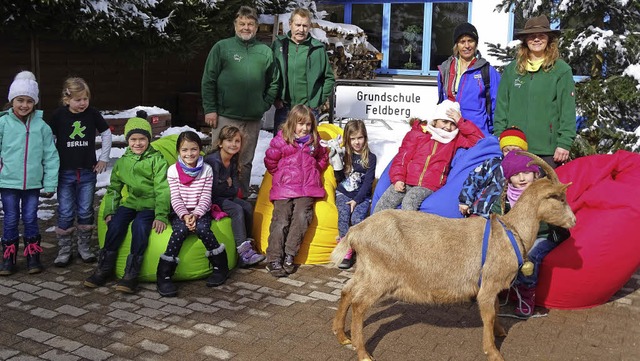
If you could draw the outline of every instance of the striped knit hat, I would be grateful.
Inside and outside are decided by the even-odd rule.
[[[517,126],[513,126],[508,128],[501,133],[499,137],[499,142],[500,150],[507,146],[517,146],[526,152],[528,149],[528,145],[527,141],[526,136],[523,131],[516,127]]]
[[[147,113],[140,109],[136,114],[136,116],[129,119],[125,125],[124,131],[125,135],[126,142],[132,134],[136,133],[141,134],[147,137],[151,142],[152,138],[152,130],[151,126],[147,120]]]

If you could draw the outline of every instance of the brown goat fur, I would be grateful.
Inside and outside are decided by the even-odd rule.
[[[568,185],[559,182],[553,170],[536,156],[522,152],[534,159],[533,163],[540,165],[549,177],[534,181],[525,191],[510,212],[503,216],[491,215],[491,227],[485,264],[481,269],[482,243],[486,219],[479,217],[452,219],[416,211],[396,210],[386,210],[373,215],[351,229],[333,252],[331,258],[334,263],[340,263],[350,246],[357,253],[358,259],[355,273],[343,288],[336,315],[333,321],[333,331],[341,344],[353,344],[360,360],[372,360],[364,347],[363,328],[364,314],[379,298],[388,297],[411,303],[442,304],[464,302],[476,298],[483,323],[483,350],[490,360],[504,360],[495,345],[495,336],[506,336],[505,331],[496,318],[498,308],[497,295],[501,290],[508,288],[518,271],[518,262],[513,247],[498,219],[502,220],[508,229],[514,233],[518,246],[524,257],[533,244],[541,221],[567,228],[575,226],[575,216],[566,202],[566,190]],[[351,340],[345,335],[345,323],[348,307],[352,307]],[[482,282],[480,288],[477,283],[482,272]]]

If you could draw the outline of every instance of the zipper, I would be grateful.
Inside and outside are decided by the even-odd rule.
[[[435,154],[437,147],[438,143],[434,141],[434,145],[431,153],[427,158],[424,166],[419,178],[418,183],[417,185],[421,186],[423,178],[426,172],[428,166],[430,162],[430,158]]]
[[[26,190],[27,178],[27,167],[28,153],[29,147],[30,129],[30,125],[32,118],[30,114],[29,118],[25,124],[26,134],[24,161],[23,176],[23,190]]]

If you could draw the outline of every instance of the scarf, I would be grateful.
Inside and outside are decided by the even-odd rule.
[[[508,184],[507,193],[507,198],[511,206],[512,208],[523,192],[526,188],[518,188],[514,187],[511,183]]]
[[[539,59],[541,60],[530,61],[532,60],[527,60],[526,69],[529,72],[537,72],[540,68],[544,62],[544,59]]]
[[[459,88],[459,84],[463,73],[459,64],[460,60],[458,56],[451,62],[449,70],[449,74],[448,83],[446,89],[447,97],[449,100],[456,101],[456,96],[458,92]],[[474,64],[478,58],[474,58],[469,65],[467,69],[471,68]]]
[[[179,178],[180,183],[184,185],[190,185],[194,180],[198,176],[202,170],[203,166],[203,158],[204,157],[200,156],[197,162],[196,167],[192,168],[188,167],[180,157],[178,157],[178,163],[177,170]]]
[[[297,136],[295,139],[296,143],[301,147],[305,147],[303,146],[310,140],[311,136],[310,134],[306,134],[308,135],[298,138]]]
[[[458,134],[459,130],[457,127],[454,131],[450,132],[434,127],[430,124],[425,125],[427,126],[422,126],[424,132],[429,132],[431,135],[433,140],[437,141],[441,143],[446,144],[450,142],[455,139]]]

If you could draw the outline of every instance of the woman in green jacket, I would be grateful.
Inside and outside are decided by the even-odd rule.
[[[516,35],[522,42],[518,50],[516,59],[505,68],[499,87],[494,122],[494,134],[499,134],[509,126],[517,126],[526,134],[529,142],[529,151],[543,158],[546,162],[555,167],[569,160],[569,152],[576,133],[575,88],[571,69],[568,64],[559,58],[558,42],[559,30],[551,30],[546,16],[542,15],[528,20],[523,30]]]

